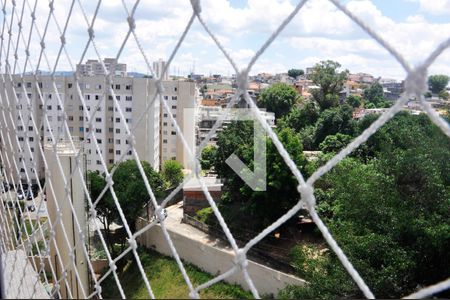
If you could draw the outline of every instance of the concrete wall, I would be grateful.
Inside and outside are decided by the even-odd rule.
[[[169,233],[176,248],[178,253],[183,260],[193,264],[205,271],[214,275],[221,274],[229,270],[234,265],[233,261],[234,255],[231,251],[220,249],[196,240],[191,239],[190,237],[173,231],[169,229]],[[261,295],[270,294],[277,295],[279,290],[283,288],[287,285],[304,285],[305,281],[292,275],[281,272],[249,260],[248,269],[249,274],[252,279],[255,286]],[[169,248],[161,230],[160,226],[156,226],[141,235],[138,240],[140,244],[153,249],[165,255],[172,256]],[[248,291],[248,287],[241,273],[237,272],[226,279],[227,282],[239,284]],[[146,222],[140,219],[137,223],[138,229],[144,227]]]

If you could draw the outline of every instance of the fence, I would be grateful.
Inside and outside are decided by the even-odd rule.
[[[28,0],[16,1],[2,0],[2,23],[0,47],[1,87],[0,146],[1,174],[6,184],[0,187],[4,196],[17,205],[11,209],[1,202],[0,225],[3,281],[2,291],[10,297],[42,297],[42,283],[49,297],[68,298],[93,298],[102,296],[102,284],[109,275],[114,278],[121,296],[125,297],[116,266],[128,253],[136,259],[140,274],[150,297],[154,298],[153,289],[145,273],[138,254],[136,239],[160,221],[161,231],[170,252],[176,261],[193,298],[198,298],[201,290],[235,274],[242,274],[254,297],[260,296],[248,271],[247,253],[261,240],[294,215],[305,205],[324,238],[362,292],[368,299],[375,296],[338,245],[317,213],[313,184],[366,140],[398,112],[410,97],[416,97],[431,120],[450,138],[450,127],[424,99],[427,69],[450,44],[450,39],[445,40],[420,64],[414,68],[383,38],[337,0],[329,0],[393,56],[407,73],[405,80],[405,92],[395,104],[360,135],[310,177],[305,179],[247,92],[248,76],[257,61],[309,0],[301,0],[256,53],[245,68],[239,69],[232,57],[203,19],[201,1],[191,0],[192,13],[162,71],[155,75],[147,55],[153,49],[144,49],[136,30],[138,14],[142,3],[138,0],[131,6],[122,0],[124,16],[121,22],[129,24],[114,59],[121,59],[125,50],[134,41],[146,66],[155,79],[146,82],[149,92],[144,93],[145,103],[131,123],[123,104],[117,96],[118,90],[113,86],[121,81],[113,75],[120,72],[120,66],[102,61],[102,49],[96,42],[96,29],[99,14],[106,6],[101,0],[87,3],[80,0],[73,0],[61,6],[59,1]],[[243,247],[239,247],[200,176],[200,164],[167,101],[163,96],[165,84],[162,79],[195,22],[198,22],[230,64],[237,76],[238,88],[228,107],[232,106],[242,97],[250,107],[297,180],[300,201],[283,216],[246,243]],[[167,115],[193,166],[191,177],[199,178],[202,189],[234,253],[233,262],[227,270],[207,282],[194,286],[189,278],[172,240],[164,224],[163,206],[181,189],[182,184],[160,204],[156,201],[154,190],[146,176],[136,144],[135,133],[143,128],[149,113],[158,102]],[[150,200],[155,209],[155,221],[135,232],[131,231],[118,198],[112,176],[117,168],[108,168],[107,153],[102,151],[96,123],[101,105],[108,100],[113,104],[115,121],[122,124],[127,141],[125,151],[115,158],[115,163],[130,158],[135,160]],[[100,238],[108,260],[108,271],[98,278],[94,271],[87,243],[88,234],[86,230],[85,199],[90,220],[98,215],[100,199],[107,192],[111,194],[113,204],[124,226],[127,238],[127,247],[116,257],[112,257],[100,227],[94,223],[91,227]],[[67,51],[75,45],[68,37],[68,29],[77,28],[77,34],[85,37],[85,45],[77,59],[80,64],[87,58],[87,53],[93,53],[99,60],[102,96],[91,111],[85,96],[89,85],[74,66],[74,61]],[[69,124],[69,107],[59,91],[64,82],[57,70],[64,59],[74,74],[69,84],[83,114],[84,140],[79,143],[74,139],[73,129]],[[96,200],[91,197],[85,178],[84,152],[86,148],[99,153],[97,167],[104,173],[107,185]],[[49,228],[44,230],[40,218],[34,218],[30,207],[20,205],[16,192],[8,189],[12,186],[25,190],[24,183],[37,185],[39,196],[32,200],[34,207],[40,208],[46,196],[49,207]],[[450,278],[434,285],[420,289],[409,298],[426,297],[450,287]],[[200,146],[201,150],[227,117],[220,117]],[[24,253],[40,258],[28,263]],[[51,273],[45,272],[47,256]],[[74,12],[79,12],[81,17],[73,21]],[[57,50],[50,55],[49,48]],[[45,177],[45,184],[38,180]]]

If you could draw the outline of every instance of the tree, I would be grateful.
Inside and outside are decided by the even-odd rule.
[[[200,162],[203,171],[204,170],[209,170],[213,167],[217,151],[217,149],[215,146],[211,145],[207,145],[202,151]]]
[[[449,80],[449,77],[446,75],[430,75],[428,79],[428,84],[430,89],[433,94],[438,94],[445,89],[448,84]]]
[[[277,119],[282,117],[288,113],[294,106],[297,102],[299,98],[299,94],[293,87],[288,85],[284,83],[276,83],[271,86],[263,91],[260,95],[258,99],[258,106],[266,108],[269,112],[274,112]]]
[[[439,92],[439,98],[443,99],[444,100],[448,100],[450,97],[449,93],[445,90],[441,90],[443,91]]]
[[[141,215],[143,207],[149,200],[150,196],[145,186],[144,181],[135,160],[127,160],[118,164],[112,178],[114,182],[114,189],[125,216],[126,221],[129,225],[131,230],[134,231],[136,219]],[[141,161],[142,167],[145,175],[156,197],[161,195],[164,187],[164,183],[161,175],[155,171],[149,163],[145,161]],[[116,219],[119,225],[123,222],[117,214]]]
[[[356,95],[349,95],[346,100],[347,103],[351,106],[355,108],[357,108],[361,106],[361,97]]]
[[[364,98],[366,106],[366,108],[368,104],[372,103],[374,107],[381,107],[379,106],[383,101],[384,103],[384,92],[383,88],[380,83],[376,82],[364,90]]]
[[[341,91],[349,73],[348,70],[338,71],[341,66],[338,62],[328,60],[326,61],[321,61],[320,63],[316,64],[311,75],[311,80],[320,88],[312,90],[313,99],[317,102],[319,106],[322,111],[329,108],[337,106],[339,102],[339,94]]]
[[[307,102],[302,108],[294,107],[289,114],[285,115],[280,122],[280,127],[288,127],[293,129],[297,132],[310,125],[314,125],[319,117],[319,110],[314,102]]]
[[[183,180],[184,175],[182,169],[183,169],[182,165],[178,162],[174,160],[168,160],[164,162],[162,170],[162,175],[167,184],[169,188],[178,186]]]
[[[355,132],[356,128],[356,122],[353,118],[353,108],[345,104],[341,106],[325,110],[320,116],[316,124],[315,139],[315,147],[318,148],[320,144],[324,141],[327,136],[332,135],[339,133],[351,136],[353,136]]]
[[[325,153],[334,152],[338,152],[344,148],[352,139],[352,137],[348,135],[340,133],[335,134],[337,135],[328,135],[323,142],[319,144],[319,149]]]
[[[297,181],[285,163],[275,146],[269,138],[266,139],[267,191],[254,191],[248,186],[241,179],[226,163],[226,159],[233,153],[237,155],[251,170],[260,167],[259,163],[253,161],[253,122],[233,122],[219,134],[217,144],[217,154],[215,164],[215,168],[220,178],[225,179],[221,206],[221,210],[228,224],[233,228],[241,228],[245,219],[245,227],[260,230],[277,219],[298,201]],[[285,147],[293,160],[302,170],[306,164],[306,160],[303,154],[301,142],[299,135],[289,128],[283,128],[277,134],[281,142]]]
[[[300,69],[291,69],[289,70],[288,71],[288,76],[295,79],[296,78],[299,76],[304,75],[304,71]]]

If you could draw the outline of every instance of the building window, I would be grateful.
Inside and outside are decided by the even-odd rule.
[[[116,90],[120,90],[120,84],[116,84],[115,87]]]
[[[125,96],[125,100],[128,101],[132,101],[132,96]]]
[[[18,137],[18,140],[21,142],[25,141],[24,140],[24,138],[22,137]]]
[[[108,111],[113,111],[115,109],[112,107],[108,107]]]
[[[97,160],[96,163],[97,165],[101,165],[101,161],[99,160]]]
[[[126,123],[131,123],[132,121],[132,119],[131,118],[127,118],[126,121]]]
[[[28,129],[29,131],[33,131],[33,126],[29,126]]]
[[[71,121],[73,121],[73,116],[68,116],[68,120]]]
[[[120,101],[120,95],[116,95],[116,100]]]
[[[79,110],[82,111],[84,110],[83,106],[79,106]]]
[[[168,117],[167,113],[165,113],[164,112],[163,117]]]
[[[99,95],[95,95],[95,100],[99,100]]]
[[[109,149],[109,153],[112,153],[110,154],[114,153],[114,150],[113,149]]]
[[[113,128],[109,128],[109,132],[113,132]]]
[[[167,122],[163,122],[163,126],[167,126]]]
[[[120,155],[121,153],[121,151],[119,150],[117,150],[115,151],[116,155]]]
[[[120,122],[120,118],[116,118],[116,123],[119,123]]]
[[[176,135],[177,134],[176,131],[171,131],[171,135]]]
[[[62,117],[61,116],[57,116],[57,121],[62,121]]]
[[[31,82],[27,82],[26,85],[27,88],[31,88],[32,87],[32,83]]]
[[[90,111],[90,106],[85,107],[87,108],[87,111]]]
[[[130,85],[126,85],[126,90],[131,90],[132,86]]]
[[[79,127],[79,131],[82,132],[84,132],[84,127]]]
[[[112,144],[114,140],[111,138],[109,138],[108,141],[109,144]]]
[[[57,110],[61,110],[61,106],[59,105],[57,105]]]
[[[52,110],[52,106],[51,105],[47,105],[47,110]]]
[[[103,120],[100,118],[96,118],[96,122],[101,122]]]
[[[72,83],[68,83],[68,87],[69,89],[72,88]]]
[[[132,108],[131,107],[127,107],[126,110],[126,112],[132,112]]]
[[[114,159],[110,159],[109,162],[109,164],[113,164],[114,163]]]
[[[172,105],[172,109],[176,109],[178,107],[176,105]]]
[[[97,107],[97,111],[101,111],[101,107]]]
[[[166,94],[164,97],[164,100],[168,100],[168,96]]]
[[[120,133],[120,129],[118,128],[117,127],[115,131],[117,135],[118,134]]]
[[[97,139],[97,143],[100,144],[102,144],[102,140],[101,139]]]
[[[121,143],[120,139],[116,139],[116,144],[119,144],[117,145],[121,144]]]
[[[18,131],[23,131],[23,126],[19,126],[17,127]]]
[[[84,119],[83,115],[82,117],[81,115],[79,118],[79,121],[83,121]]]
[[[97,84],[96,87],[96,89],[101,90],[102,89],[102,85],[101,84]]]
[[[30,147],[30,151],[33,152],[34,152],[34,147]]]
[[[97,133],[101,133],[102,132],[100,128],[96,128],[95,132]]]
[[[177,100],[177,96],[172,96],[172,100]]]
[[[164,139],[163,142],[165,144],[167,144],[167,139]]]
[[[177,87],[174,87],[174,91],[177,92]]]
[[[18,82],[17,85],[18,88],[22,87],[22,83],[20,82]]]
[[[85,94],[85,99],[88,100],[90,100],[90,96],[88,93],[86,96]]]

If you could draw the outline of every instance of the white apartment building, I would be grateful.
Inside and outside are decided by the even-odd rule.
[[[77,64],[77,72],[82,76],[87,76],[104,75],[102,64],[97,60],[88,59],[85,64]],[[113,76],[120,77],[127,77],[127,65],[119,63],[115,58],[104,58],[103,62],[108,72],[112,72]]]
[[[39,140],[45,143],[52,142],[52,137],[59,140],[67,139],[67,129],[74,139],[79,139],[82,143],[87,170],[104,171],[101,156],[108,167],[121,159],[124,160],[133,158],[130,148],[130,138],[126,130],[126,124],[135,137],[135,148],[141,160],[148,161],[157,171],[160,167],[161,163],[168,159],[175,159],[187,167],[188,159],[173,126],[161,105],[158,98],[152,103],[156,90],[155,79],[126,77],[114,77],[112,87],[115,96],[123,114],[122,118],[107,84],[104,76],[82,76],[79,83],[85,106],[79,97],[75,77],[56,77],[54,86],[51,76],[39,76],[35,77],[30,75],[23,78],[14,75],[13,84],[0,82],[0,105],[7,118],[0,122],[1,145],[8,145],[0,151],[12,151],[13,153],[2,153],[10,158],[14,154],[17,159],[19,174],[11,174],[17,179],[26,180],[26,169],[30,180],[34,181],[45,176]],[[182,131],[193,146],[195,135],[194,122],[184,118],[183,109],[195,107],[196,88],[193,82],[168,81],[163,83],[164,89],[163,100],[167,102]],[[36,122],[36,128],[30,121],[31,114]],[[65,126],[63,108],[66,114],[67,128]],[[27,140],[31,149],[26,149]],[[92,117],[88,122],[88,113]]]
[[[163,72],[166,65],[166,62],[161,59],[160,59],[157,61],[153,62],[153,69],[156,76],[156,78],[161,78],[161,76]],[[168,69],[162,78],[162,80],[166,81],[169,80],[169,71]]]

